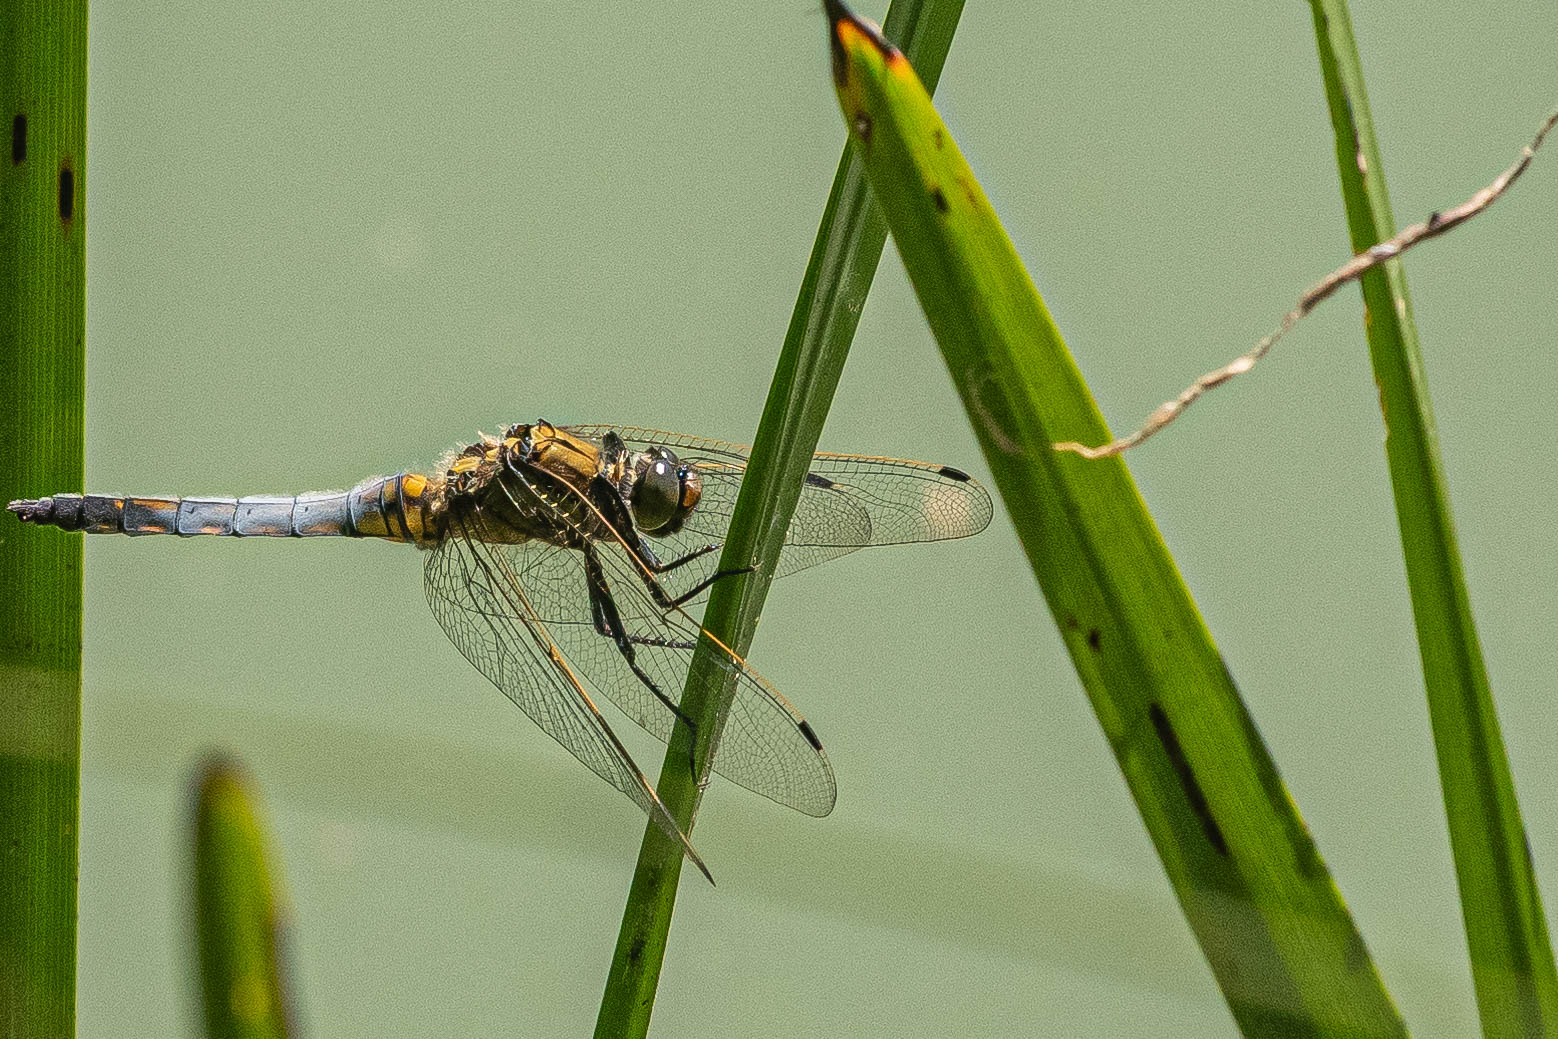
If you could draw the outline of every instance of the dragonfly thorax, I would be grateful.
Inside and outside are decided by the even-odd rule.
[[[601,472],[601,454],[596,445],[543,422],[510,427],[502,437],[485,436],[450,459],[445,479],[444,508],[448,521],[480,540],[492,543],[518,543],[534,539],[575,547],[581,539],[599,537],[602,519],[589,500],[590,484]]]
[[[598,441],[540,422],[511,426],[501,438],[486,436],[454,456],[447,469],[445,507],[453,514],[463,514],[482,529],[482,541],[511,542],[539,539],[575,548],[584,539],[632,536],[629,526],[648,536],[668,537],[678,532],[703,496],[699,473],[666,447],[655,445],[642,450],[630,450],[617,433],[607,433]]]

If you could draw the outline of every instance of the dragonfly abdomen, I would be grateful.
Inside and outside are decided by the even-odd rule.
[[[368,479],[348,491],[313,493],[291,496],[253,496],[241,498],[176,498],[61,494],[41,499],[12,501],[8,507],[22,521],[89,533],[117,533],[129,535],[172,534],[183,536],[297,537],[320,536],[370,537],[413,543],[435,540],[431,510],[439,486],[420,474],[404,474]]]

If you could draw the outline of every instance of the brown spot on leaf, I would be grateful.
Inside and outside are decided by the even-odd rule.
[[[872,121],[869,113],[862,111],[856,113],[852,122],[855,132],[862,144],[869,145],[872,128]]]

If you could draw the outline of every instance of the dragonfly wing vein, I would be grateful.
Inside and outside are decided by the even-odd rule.
[[[986,528],[994,512],[988,492],[961,471],[927,462],[824,453],[814,455],[782,548],[775,576],[788,575],[868,546],[903,544],[967,537]],[[641,428],[592,425],[567,428],[579,436],[598,438],[615,431],[632,450],[644,451],[659,445],[674,448],[702,479],[702,497],[681,530],[663,539],[674,547],[667,554],[678,555],[711,542],[724,542],[749,457],[748,447],[716,440]],[[717,560],[690,564],[687,575],[678,575],[677,587],[688,588],[713,572]]]
[[[481,520],[473,516],[428,555],[424,570],[425,591],[432,611],[454,646],[486,677],[555,740],[599,776],[634,801],[706,871],[699,857],[644,775],[564,663],[561,653],[534,611],[507,559],[469,528]]]
[[[836,784],[831,766],[803,717],[747,663],[722,650],[724,675],[734,684],[734,696],[713,762],[713,770],[731,781],[811,816],[828,815],[836,799]],[[611,700],[623,713],[663,742],[669,741],[677,717],[633,671],[615,641],[597,631],[590,618],[586,580],[578,552],[528,542],[500,548],[516,573],[524,573],[527,586],[537,589],[537,602],[548,604],[547,627],[567,658],[590,685]],[[679,611],[663,611],[646,592],[638,564],[617,540],[603,540],[594,546],[636,664],[671,702],[680,704],[700,627]]]

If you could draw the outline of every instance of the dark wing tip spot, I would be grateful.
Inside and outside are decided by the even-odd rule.
[[[825,489],[831,489],[836,486],[834,482],[818,474],[807,472],[804,484]]]
[[[971,478],[967,473],[952,467],[944,466],[939,469],[939,475],[952,480],[960,482],[970,482]]]
[[[949,211],[949,204],[944,194],[938,186],[931,189],[931,198],[934,206],[938,212],[945,213]]]
[[[1099,629],[1093,628],[1088,631],[1087,638],[1087,643],[1092,650],[1096,651],[1100,648],[1101,636]]]
[[[812,729],[808,722],[802,720],[799,724],[799,729],[803,735],[814,749],[818,751],[822,751],[822,746],[821,742]]]

